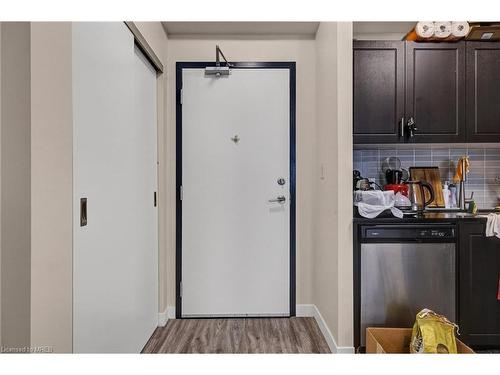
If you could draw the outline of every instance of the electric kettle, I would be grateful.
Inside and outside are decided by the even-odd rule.
[[[415,180],[413,181],[407,181],[404,183],[408,185],[408,197],[411,203],[411,209],[417,212],[417,214],[422,214],[426,206],[427,206],[433,202],[435,198],[434,190],[431,184],[424,180]],[[427,190],[430,196],[427,201],[426,198],[425,190]]]

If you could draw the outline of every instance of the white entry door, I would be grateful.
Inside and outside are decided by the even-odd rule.
[[[181,309],[183,317],[208,316],[290,316],[290,186],[290,69],[234,68],[230,76],[223,77],[205,76],[204,69],[182,69],[182,237]]]
[[[154,193],[157,189],[157,143],[156,72],[135,45],[133,35],[123,23],[74,23],[73,28],[73,98],[74,174],[73,345],[74,353],[139,353],[157,325],[158,303],[158,268],[157,209],[154,205]]]

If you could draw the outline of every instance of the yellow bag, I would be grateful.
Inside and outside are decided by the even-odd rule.
[[[437,314],[433,311],[428,309],[422,309],[416,316],[416,320],[412,332],[412,336],[410,344],[410,353],[427,353],[450,354],[457,354],[457,346],[455,336],[455,328],[459,328],[456,324],[452,323],[445,317]]]

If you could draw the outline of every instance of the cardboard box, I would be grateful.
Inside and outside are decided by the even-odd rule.
[[[412,328],[382,328],[368,327],[366,330],[366,353],[379,354],[409,354],[410,352],[409,348],[412,332]],[[474,352],[471,348],[464,344],[460,340],[456,339],[457,347],[457,352],[461,354],[473,354]]]

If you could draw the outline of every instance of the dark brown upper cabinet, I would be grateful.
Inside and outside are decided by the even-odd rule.
[[[353,44],[353,130],[355,143],[395,143],[402,141],[401,122],[404,112],[404,42],[398,41],[360,41]]]
[[[500,43],[496,42],[467,42],[467,140],[470,142],[500,142]]]
[[[410,128],[405,129],[408,141],[421,143],[437,142],[465,142],[465,46],[465,42],[451,43],[428,43],[406,42],[406,90],[405,115],[407,123],[413,120],[416,128],[412,133]]]
[[[462,142],[466,141],[466,52],[465,42],[451,43],[425,43],[394,41],[355,41],[353,45],[353,123],[354,143],[431,143]]]

